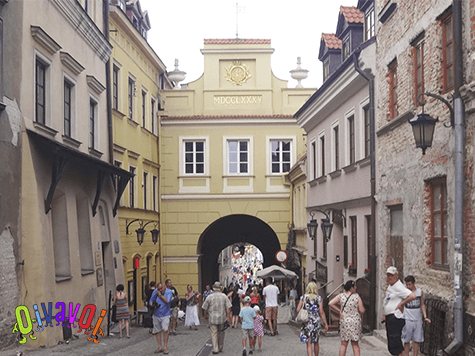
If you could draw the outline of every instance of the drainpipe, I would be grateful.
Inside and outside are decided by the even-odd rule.
[[[110,56],[106,64],[106,86],[107,108],[107,122],[108,126],[109,162],[110,164],[114,164],[113,150],[113,132],[112,113],[111,90],[111,85]],[[104,35],[109,43],[109,0],[103,0],[103,19]]]
[[[464,104],[460,93],[460,89],[463,84],[463,66],[462,35],[462,0],[453,0],[453,7],[454,45],[454,68],[455,72],[454,83],[454,128],[455,132],[454,139],[455,143],[454,158],[455,191],[454,202],[454,310],[454,340],[444,351],[452,356],[463,344],[463,295],[462,291],[463,269],[463,256],[462,252],[463,240],[463,196],[464,174],[463,170],[464,162],[465,131],[464,122]]]
[[[370,172],[371,206],[371,224],[370,228],[371,234],[369,243],[370,269],[370,305],[375,308],[376,304],[376,271],[377,267],[376,262],[376,242],[375,238],[376,234],[376,202],[375,198],[376,186],[375,174],[376,176],[375,155],[375,91],[374,76],[369,76],[360,69],[358,62],[359,55],[362,49],[358,48],[353,52],[353,60],[355,71],[361,75],[369,83],[369,106],[370,128]],[[376,309],[370,311],[369,319],[371,331],[372,330],[376,329]]]

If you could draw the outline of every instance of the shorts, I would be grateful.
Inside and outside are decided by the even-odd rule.
[[[242,338],[243,340],[249,338],[249,339],[254,338],[255,332],[254,334],[254,329],[244,329],[243,327],[242,332]]]
[[[168,331],[170,316],[158,317],[154,315],[153,316],[153,332],[156,333],[160,333],[161,331],[168,332]]]
[[[424,341],[424,337],[422,319],[417,321],[407,320],[406,318],[404,329],[403,327],[402,334],[402,342],[404,343],[408,343],[412,340],[414,340],[414,342],[421,343]]]
[[[178,316],[178,307],[172,307],[174,308],[170,308],[170,314],[171,312],[170,316],[173,318],[177,318]]]
[[[277,320],[278,308],[279,307],[266,307],[265,311],[266,319],[269,320]]]
[[[400,355],[404,351],[404,347],[401,338],[402,330],[405,324],[405,319],[400,319],[395,317],[394,314],[386,315],[386,328],[388,345],[388,349],[391,355]]]

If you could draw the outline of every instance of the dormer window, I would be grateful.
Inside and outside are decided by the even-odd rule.
[[[364,26],[365,40],[366,41],[370,39],[375,36],[375,19],[374,8],[370,8],[365,14]]]
[[[349,37],[348,37],[344,39],[342,43],[342,61],[343,61],[347,58],[348,58],[350,50],[350,41]]]
[[[323,64],[323,81],[327,81],[326,80],[329,76],[330,67],[330,63],[329,58],[326,58]]]

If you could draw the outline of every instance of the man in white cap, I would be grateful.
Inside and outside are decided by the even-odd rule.
[[[202,306],[202,308],[208,312],[209,316],[210,331],[213,348],[212,354],[216,354],[223,351],[225,331],[225,321],[230,322],[231,303],[226,295],[222,293],[222,286],[218,281],[213,284],[213,293],[208,296]]]
[[[388,286],[386,292],[386,296],[383,305],[384,310],[383,320],[386,324],[386,328],[388,344],[388,349],[391,355],[402,355],[404,351],[404,347],[401,338],[402,330],[405,324],[404,313],[404,306],[408,303],[416,298],[416,296],[412,291],[405,287],[398,277],[398,271],[396,267],[392,266],[386,270]]]

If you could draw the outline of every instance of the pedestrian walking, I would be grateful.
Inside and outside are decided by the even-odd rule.
[[[258,306],[261,299],[261,297],[257,290],[257,287],[253,285],[251,293],[249,295],[251,298],[251,306],[253,307],[257,305]]]
[[[130,338],[129,331],[129,317],[128,303],[127,296],[124,291],[124,285],[120,284],[116,288],[117,292],[115,294],[113,298],[113,302],[116,306],[116,318],[119,322],[119,338],[122,338],[122,323],[124,320],[126,330],[127,338]]]
[[[239,287],[240,286],[236,285],[231,292],[228,293],[228,296],[231,302],[232,306],[231,310],[232,314],[232,319],[231,324],[232,328],[237,328],[241,306],[241,295],[239,292]]]
[[[348,344],[350,341],[352,346],[354,356],[360,356],[360,352],[359,341],[361,337],[362,327],[362,320],[361,316],[365,311],[362,300],[356,292],[357,287],[355,281],[350,280],[345,283],[344,288],[345,292],[338,295],[330,301],[329,306],[331,308],[339,314],[340,322],[340,327],[341,345],[339,351],[339,356],[345,356]]]
[[[172,299],[170,303],[170,322],[169,331],[172,335],[177,336],[176,329],[178,321],[178,313],[180,305],[180,301],[178,293],[176,289],[172,284],[172,283],[171,279],[167,279],[165,282],[166,288],[168,288],[172,293]]]
[[[398,271],[396,267],[392,266],[386,270],[388,286],[386,292],[386,296],[383,305],[383,321],[386,325],[386,329],[388,345],[388,349],[391,355],[402,355],[404,348],[402,341],[402,330],[405,324],[404,307],[405,305],[416,298],[416,295],[402,284],[398,277]]]
[[[261,314],[261,311],[258,305],[257,305],[253,307],[256,313],[256,317],[254,320],[254,340],[253,344],[254,346],[253,350],[255,349],[256,341],[258,342],[259,349],[256,351],[261,352],[262,348],[262,336],[264,336],[263,321],[264,320]]]
[[[205,290],[203,293],[203,303],[209,295],[213,293],[213,291],[210,287],[210,285],[206,285]],[[204,314],[205,321],[206,320],[210,319],[209,318],[208,314],[206,310],[203,310]]]
[[[149,304],[156,307],[153,316],[153,328],[156,338],[158,345],[158,349],[153,352],[156,353],[161,353],[168,354],[168,339],[169,335],[168,332],[170,317],[170,303],[172,298],[172,294],[171,290],[167,288],[163,283],[159,283],[153,292]],[[163,349],[162,346],[162,340],[161,335],[163,332]]]
[[[194,291],[191,285],[187,285],[187,292],[185,295],[186,302],[187,304],[186,308],[185,323],[185,328],[187,325],[191,331],[193,325],[195,330],[198,330],[198,327],[200,324],[197,308],[197,304],[199,304],[201,295],[198,291]]]
[[[278,287],[276,287],[272,278],[268,278],[268,285],[264,288],[262,293],[265,303],[265,315],[269,325],[272,337],[277,333],[277,331],[278,303],[278,296],[280,292]]]
[[[222,293],[222,285],[218,282],[213,283],[213,294],[210,294],[203,303],[202,308],[208,312],[209,318],[210,330],[213,349],[212,353],[216,354],[223,351],[225,332],[225,322],[230,322],[231,308],[232,305],[227,296]]]
[[[251,298],[247,295],[243,300],[244,305],[240,312],[239,316],[241,319],[242,325],[242,342],[243,348],[242,355],[245,356],[247,355],[246,351],[247,339],[249,339],[249,355],[253,355],[253,350],[254,344],[253,346],[254,336],[254,318],[257,316],[254,310],[251,306]]]
[[[307,311],[309,320],[307,324],[302,325],[300,335],[300,340],[307,344],[307,356],[312,356],[312,343],[313,347],[314,356],[319,356],[319,338],[322,319],[324,324],[325,334],[328,330],[328,326],[324,310],[323,309],[323,301],[322,297],[318,295],[318,287],[314,282],[310,282],[307,286],[306,293],[302,296],[296,310],[297,314],[303,306]]]
[[[407,288],[415,294],[416,298],[412,301],[406,304],[404,308],[405,325],[402,331],[402,340],[404,344],[404,352],[405,356],[409,356],[410,342],[413,339],[413,356],[418,356],[419,350],[419,344],[424,341],[423,320],[428,323],[432,322],[427,316],[423,293],[421,289],[415,286],[415,280],[414,276],[410,275],[404,278]]]

